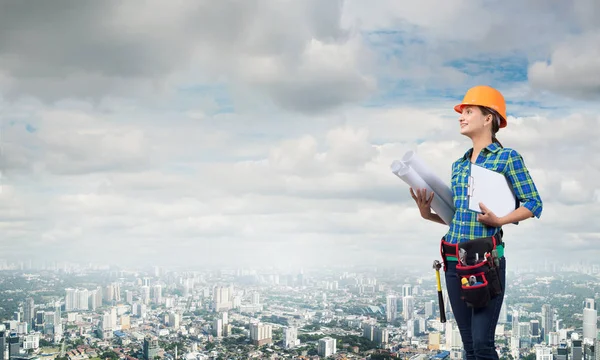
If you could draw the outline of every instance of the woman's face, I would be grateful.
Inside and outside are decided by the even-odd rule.
[[[485,116],[477,106],[463,106],[462,113],[459,118],[460,133],[471,138],[477,136],[486,131],[489,132],[488,125],[492,125],[490,121],[491,116]]]

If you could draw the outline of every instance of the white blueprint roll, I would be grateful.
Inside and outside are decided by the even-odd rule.
[[[432,188],[421,178],[413,168],[402,162],[396,160],[391,165],[391,171],[411,187],[416,192],[417,189],[426,189],[428,197],[433,192]],[[454,209],[449,207],[436,193],[431,203],[431,207],[447,225],[449,225],[454,215]]]
[[[413,169],[431,188],[435,193],[437,197],[441,198],[452,211],[455,210],[452,190],[444,183],[418,155],[415,151],[410,150],[402,157],[402,162]]]

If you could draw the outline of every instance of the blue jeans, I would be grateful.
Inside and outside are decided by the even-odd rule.
[[[456,261],[448,261],[448,265],[445,273],[446,287],[453,314],[458,326],[461,336],[467,360],[488,359],[499,359],[498,355],[495,349],[495,330],[501,309],[504,296],[506,268],[506,258],[500,258],[499,275],[502,286],[503,292],[491,300],[485,308],[479,309],[475,309],[468,307],[464,301],[460,298],[460,284],[456,271]]]

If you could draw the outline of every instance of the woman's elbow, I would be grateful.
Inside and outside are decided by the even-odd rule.
[[[543,208],[543,202],[539,199],[532,199],[526,202],[525,202],[523,206],[528,209],[531,213],[531,217],[540,218],[542,214]]]

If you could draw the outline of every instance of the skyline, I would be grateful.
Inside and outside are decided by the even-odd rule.
[[[354,264],[386,267],[398,264],[427,268],[439,255],[439,240],[448,228],[422,220],[405,184],[390,171],[390,163],[413,149],[449,184],[451,164],[471,146],[459,133],[458,116],[452,108],[471,85],[488,84],[501,90],[508,102],[508,126],[497,134],[499,141],[522,154],[545,203],[541,218],[504,226],[508,270],[535,257],[558,263],[571,256],[591,263],[600,253],[600,234],[595,224],[600,213],[600,141],[600,69],[597,49],[590,45],[600,42],[600,4],[591,0],[577,0],[570,4],[506,1],[501,4],[475,4],[465,1],[405,3],[381,1],[370,8],[358,1],[334,1],[214,3],[182,0],[174,3],[150,1],[145,8],[113,1],[73,6],[61,1],[30,7],[19,1],[0,5],[0,34],[0,72],[1,168],[0,219],[3,235],[0,247],[3,257],[53,261],[84,259],[100,263],[144,265],[199,264],[240,267],[262,264],[293,267]]]

